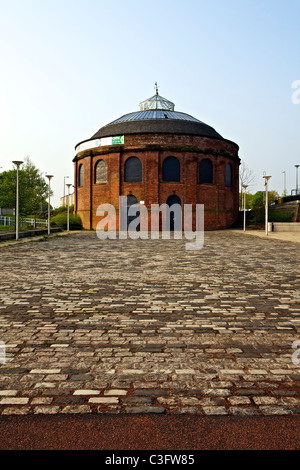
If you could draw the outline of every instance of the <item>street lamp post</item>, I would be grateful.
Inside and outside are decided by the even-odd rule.
[[[298,169],[300,165],[294,165],[296,169],[296,195],[298,195]]]
[[[46,175],[46,176],[48,179],[48,234],[49,236],[51,232],[50,227],[50,191],[50,182],[53,177],[53,175]]]
[[[63,190],[64,201],[63,199],[65,205],[65,185],[66,187],[65,180],[67,178],[69,178],[69,176],[64,176],[64,192]]]
[[[267,236],[268,234],[268,182],[271,177],[272,176],[267,176],[264,172],[263,177],[265,180],[266,195],[265,208],[265,232]]]
[[[19,167],[24,163],[21,161],[13,161],[13,164],[15,164],[17,168],[17,173],[16,192],[16,240],[19,240]]]
[[[244,222],[243,229],[245,232],[246,228],[246,192],[248,185],[243,184],[242,187],[244,190],[243,201],[244,217]]]
[[[287,195],[286,192],[286,171],[283,171],[284,179],[284,189],[283,196],[285,197]]]
[[[68,187],[68,201],[67,208],[68,206],[67,217],[67,230],[69,233],[70,227],[70,187],[73,185],[69,183],[69,184],[65,185]]]

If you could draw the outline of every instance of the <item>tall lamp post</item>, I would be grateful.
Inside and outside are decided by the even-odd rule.
[[[23,161],[13,161],[13,164],[15,164],[17,168],[17,173],[16,192],[16,240],[19,240],[19,168],[23,163]]]
[[[67,217],[67,230],[69,233],[70,227],[70,187],[73,185],[69,183],[69,184],[65,185],[68,187],[68,201],[67,208],[68,206]]]
[[[284,198],[287,194],[286,193],[286,171],[283,171],[284,179],[284,193],[283,191]]]
[[[265,208],[265,232],[267,236],[268,234],[268,182],[271,177],[272,176],[267,176],[264,171],[263,177],[265,180],[266,195]]]
[[[48,179],[48,234],[49,236],[51,232],[50,229],[50,191],[51,193],[50,186],[50,182],[53,177],[53,175],[46,175],[46,176]]]
[[[63,193],[64,199],[64,205],[65,203],[65,185],[66,187],[65,181],[68,177],[69,179],[69,176],[64,176],[64,189]]]
[[[244,189],[243,201],[244,217],[244,222],[243,229],[245,232],[246,228],[246,192],[248,185],[242,184],[242,188]]]
[[[300,165],[294,165],[296,169],[296,195],[298,195],[298,169]]]

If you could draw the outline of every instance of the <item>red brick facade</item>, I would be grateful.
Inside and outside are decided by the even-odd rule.
[[[134,195],[138,201],[143,201],[150,214],[151,204],[165,204],[170,195],[176,194],[181,200],[181,204],[204,204],[205,230],[220,229],[230,227],[238,218],[239,170],[240,160],[238,154],[238,146],[229,140],[191,135],[148,134],[130,134],[125,136],[124,144],[95,148],[78,153],[74,159],[75,173],[75,211],[82,218],[84,229],[95,229],[100,219],[96,215],[96,211],[99,205],[106,203],[113,205],[118,213],[119,203],[119,196]],[[132,156],[139,158],[142,164],[142,182],[129,183],[124,181],[124,169],[125,161]],[[180,163],[180,182],[164,182],[162,172],[163,162],[165,158],[170,156],[176,157]],[[210,159],[213,166],[213,183],[199,183],[199,165],[203,159]],[[107,183],[95,184],[95,166],[98,160],[104,160],[107,164]],[[232,171],[232,179],[231,186],[226,186],[225,172],[227,163],[231,165]],[[84,186],[79,186],[79,168],[81,164],[84,168]]]

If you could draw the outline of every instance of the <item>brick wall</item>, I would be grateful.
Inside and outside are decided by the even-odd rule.
[[[144,201],[150,213],[151,204],[164,204],[170,195],[175,194],[180,198],[182,204],[204,204],[205,212],[205,229],[208,230],[228,227],[234,223],[238,216],[239,167],[238,146],[230,141],[195,136],[150,134],[152,135],[131,135],[125,136],[125,142],[123,146],[102,147],[80,153],[75,158],[75,211],[82,218],[84,229],[95,229],[100,218],[95,215],[98,206],[105,203],[112,204],[116,209],[118,215],[119,195],[133,194],[139,201]],[[124,163],[129,156],[136,156],[141,160],[143,171],[143,181],[138,183],[129,183],[124,181]],[[175,156],[181,163],[181,181],[177,183],[162,181],[162,168],[164,159],[169,156]],[[199,184],[199,165],[203,158],[210,158],[213,164],[213,184]],[[106,161],[108,170],[108,184],[94,184],[94,171],[95,165],[100,158]],[[230,162],[233,170],[232,187],[225,187],[225,166]],[[84,164],[85,178],[84,187],[78,187],[78,169],[80,164]]]

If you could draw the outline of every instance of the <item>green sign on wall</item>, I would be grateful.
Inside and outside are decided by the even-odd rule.
[[[119,145],[124,144],[124,136],[114,136],[116,137],[112,137],[112,145]]]

